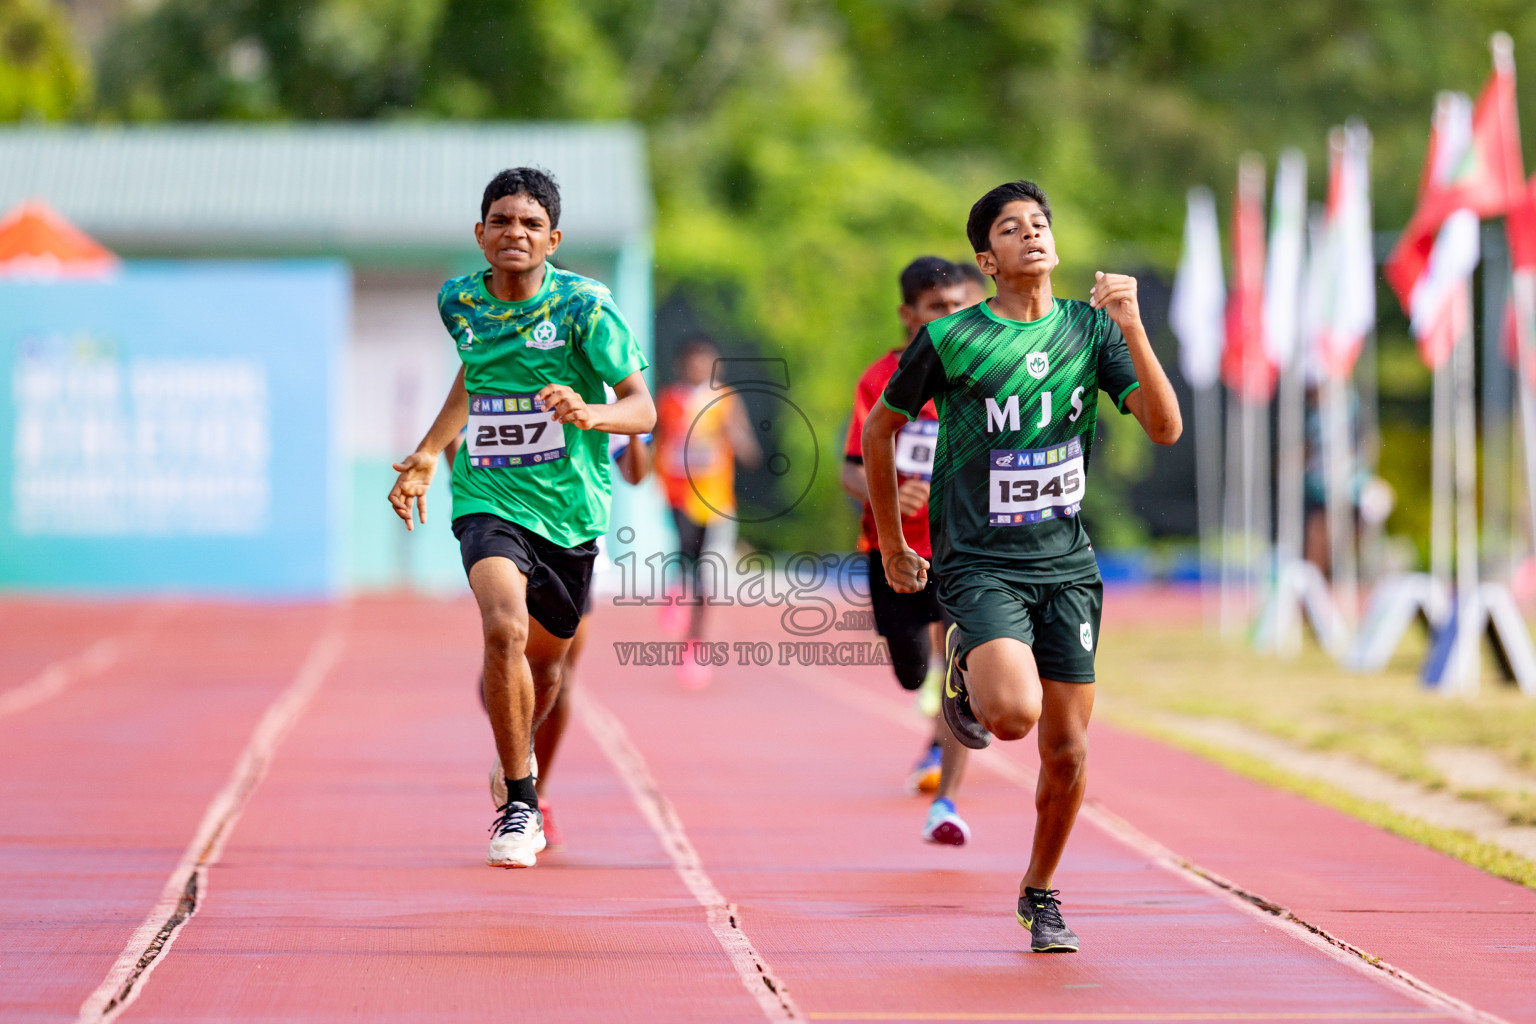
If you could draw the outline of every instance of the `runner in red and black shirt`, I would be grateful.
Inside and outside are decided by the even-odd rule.
[[[897,367],[902,350],[895,347],[864,371],[855,389],[841,481],[846,492],[864,503],[859,549],[868,553],[872,610],[877,632],[886,639],[897,681],[907,690],[923,690],[925,713],[936,716],[933,739],[907,780],[910,791],[935,794],[923,833],[925,841],[963,846],[970,833],[952,801],[964,766],[965,748],[956,742],[937,713],[941,670],[932,660],[934,652],[942,651],[941,612],[934,584],[915,594],[896,593],[885,579],[864,473],[861,440],[864,422]],[[901,274],[902,303],[898,310],[909,342],[924,324],[980,302],[986,297],[982,276],[973,268],[930,256],[914,260]],[[903,532],[909,545],[917,552],[929,552],[928,491],[938,427],[937,409],[930,402],[896,439]]]

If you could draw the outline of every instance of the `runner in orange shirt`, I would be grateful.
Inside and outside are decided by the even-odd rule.
[[[918,690],[931,681],[936,696],[941,671],[932,661],[934,651],[943,651],[942,619],[935,583],[915,594],[896,593],[886,581],[868,497],[861,442],[863,423],[895,371],[903,348],[894,348],[875,361],[864,373],[856,386],[841,481],[845,491],[864,504],[859,550],[869,552],[871,604],[877,632],[886,639],[896,680],[907,690]],[[938,257],[928,256],[916,259],[899,275],[903,302],[898,309],[909,343],[924,324],[985,300],[986,293],[980,281],[965,268]],[[934,707],[935,726],[932,741],[907,780],[910,791],[935,794],[922,835],[927,842],[961,846],[969,839],[969,828],[957,812],[953,799],[966,761],[966,749],[955,740]],[[902,529],[908,544],[920,553],[929,551],[928,490],[938,428],[937,410],[930,402],[896,439]]]
[[[736,515],[734,471],[737,460],[749,468],[759,463],[762,453],[748,422],[745,405],[737,394],[711,387],[713,369],[720,352],[709,338],[698,337],[684,343],[678,357],[679,380],[659,392],[656,432],[656,473],[662,482],[671,511],[686,572],[691,573],[693,584],[686,636],[693,643],[703,638],[705,605],[699,563],[709,526]],[[711,669],[698,663],[691,647],[679,668],[679,680],[689,687],[702,687],[708,683]],[[720,587],[724,580],[713,580],[711,586]]]

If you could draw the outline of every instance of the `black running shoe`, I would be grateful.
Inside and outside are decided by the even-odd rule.
[[[1031,952],[1077,952],[1079,948],[1079,938],[1064,922],[1060,915],[1059,890],[1041,890],[1026,888],[1024,896],[1018,897],[1017,918],[1021,926],[1031,931]]]
[[[946,668],[944,686],[941,702],[943,717],[958,742],[971,749],[981,749],[989,746],[992,736],[976,718],[970,705],[968,692],[964,684],[963,673],[958,664],[959,639],[956,625],[951,625],[946,633]]]

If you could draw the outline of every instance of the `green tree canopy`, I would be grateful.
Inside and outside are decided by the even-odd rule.
[[[0,121],[57,119],[78,111],[89,97],[90,80],[87,64],[75,50],[67,23],[59,12],[45,0],[0,0]]]

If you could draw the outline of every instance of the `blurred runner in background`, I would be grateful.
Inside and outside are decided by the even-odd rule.
[[[661,390],[657,403],[656,470],[662,482],[678,536],[683,572],[692,586],[667,594],[672,603],[662,605],[662,628],[673,635],[681,631],[691,643],[679,669],[679,681],[694,689],[708,684],[711,669],[694,658],[694,645],[703,638],[706,594],[701,591],[700,557],[705,547],[708,528],[736,515],[735,462],[755,468],[762,454],[749,423],[743,400],[711,377],[720,352],[710,339],[698,336],[683,344],[677,360],[678,380]],[[690,608],[685,628],[681,621],[683,605]],[[712,588],[724,587],[724,579],[711,579]]]
[[[868,552],[871,604],[876,632],[886,639],[895,676],[905,690],[920,690],[932,700],[920,703],[935,722],[932,740],[908,778],[909,791],[935,795],[922,834],[927,842],[961,846],[969,839],[969,828],[955,808],[954,797],[965,765],[966,749],[956,742],[938,712],[942,672],[935,654],[942,650],[942,613],[933,581],[919,593],[896,593],[887,582],[878,552],[878,537],[869,503],[861,440],[864,423],[896,369],[904,345],[891,349],[867,368],[856,385],[840,483],[849,494],[864,505],[858,550]],[[968,276],[959,265],[935,256],[923,256],[910,263],[899,276],[902,303],[897,309],[909,344],[923,325],[986,299],[980,272]],[[919,418],[903,427],[897,438],[898,495],[902,513],[901,526],[910,547],[924,557],[930,557],[928,510],[929,484],[937,438],[938,416],[932,401],[923,406]]]

